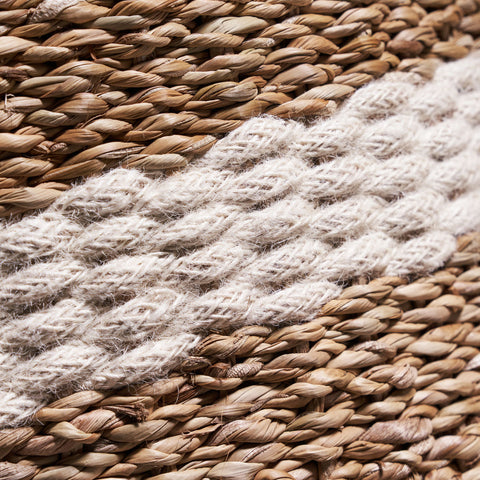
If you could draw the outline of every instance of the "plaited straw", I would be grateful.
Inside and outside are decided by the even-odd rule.
[[[338,299],[326,303],[314,321],[280,328],[249,326],[230,333],[222,332],[208,336],[175,373],[165,380],[113,392],[83,391],[57,401],[39,411],[31,426],[0,431],[0,479],[26,480],[120,479],[177,480],[227,479],[231,480],[406,479],[447,479],[478,480],[480,473],[480,326],[480,233],[459,237],[458,249],[445,268],[428,277],[409,282],[396,277],[385,277],[346,288]]]
[[[480,51],[458,61],[442,64],[428,83],[411,73],[392,73],[356,92],[335,116],[306,125],[265,116],[247,121],[179,173],[164,179],[151,179],[135,169],[118,168],[82,183],[64,194],[48,211],[17,220],[1,221],[0,248],[0,427],[16,426],[59,395],[67,395],[79,388],[108,389],[163,378],[210,329],[251,325],[277,326],[289,322],[304,323],[315,319],[322,304],[338,296],[346,282],[362,277],[425,275],[443,266],[456,249],[455,237],[480,228]]]
[[[418,0],[385,0],[371,4],[367,1],[307,0],[258,1],[186,0],[83,1],[73,0],[0,0],[0,31],[0,92],[5,95],[0,112],[0,215],[7,215],[50,205],[74,178],[95,174],[114,164],[141,168],[151,172],[183,166],[191,156],[206,151],[221,135],[238,127],[247,118],[264,113],[289,118],[326,114],[357,87],[393,68],[429,72],[427,58],[455,59],[465,56],[475,44],[473,38],[480,33],[479,0]]]

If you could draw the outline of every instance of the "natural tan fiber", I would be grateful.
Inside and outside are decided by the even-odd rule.
[[[230,333],[219,332],[206,338],[178,371],[166,380],[114,392],[83,391],[57,401],[39,411],[32,426],[0,431],[0,479],[29,480],[91,480],[95,479],[178,480],[227,479],[231,480],[410,479],[449,479],[476,480],[480,477],[480,357],[480,267],[480,233],[460,237],[457,252],[444,269],[412,283],[395,277],[386,277],[347,287],[339,298],[326,304],[313,322],[276,329],[253,325]]]
[[[480,229],[480,51],[466,58],[441,65],[428,83],[412,73],[393,72],[357,91],[334,116],[307,124],[264,116],[249,120],[176,175],[154,180],[135,169],[117,168],[70,189],[45,212],[1,222],[0,248],[0,428],[18,426],[44,405],[79,389],[109,389],[162,378],[213,328],[238,328],[248,325],[280,326],[286,322],[303,323],[315,319],[321,306],[339,295],[346,283],[360,277],[425,275],[441,268],[456,250],[456,236]]]
[[[0,93],[5,94],[0,110],[0,216],[46,206],[61,194],[74,178],[95,174],[115,163],[152,172],[183,166],[192,155],[205,152],[221,135],[236,128],[246,119],[264,112],[288,119],[328,113],[334,104],[368,81],[393,68],[428,72],[430,58],[455,59],[465,56],[475,45],[473,37],[480,33],[479,0],[418,0],[385,0],[372,4],[368,1],[306,0],[259,1],[185,0],[80,1],[71,0],[0,0]]]

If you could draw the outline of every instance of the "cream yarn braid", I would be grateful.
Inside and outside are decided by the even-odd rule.
[[[422,274],[441,266],[455,250],[455,236],[480,227],[480,54],[438,68],[433,80],[426,83],[414,74],[394,73],[358,91],[332,118],[308,125],[264,116],[248,121],[182,172],[163,179],[151,180],[138,171],[117,169],[72,188],[45,212],[6,223],[0,235],[0,399],[0,426],[18,424],[53,397],[80,388],[110,388],[163,376],[208,330],[252,324],[275,324],[311,320],[326,301],[340,294],[343,284],[359,276]]]

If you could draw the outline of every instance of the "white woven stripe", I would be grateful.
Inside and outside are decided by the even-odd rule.
[[[108,388],[163,375],[207,329],[255,323],[278,324],[287,321],[304,321],[313,318],[322,304],[340,293],[343,283],[360,276],[420,274],[441,266],[455,249],[455,235],[480,228],[480,58],[479,54],[439,68],[433,81],[425,84],[412,74],[394,73],[358,91],[333,118],[307,125],[270,118],[257,118],[245,123],[184,171],[162,180],[152,180],[136,171],[118,169],[73,188],[46,212],[6,225],[0,235],[0,384],[5,391],[0,396],[0,426],[17,423],[52,396],[76,388]]]

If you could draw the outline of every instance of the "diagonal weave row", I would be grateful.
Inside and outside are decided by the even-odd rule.
[[[359,276],[424,274],[442,266],[455,249],[455,236],[480,227],[480,53],[439,67],[433,80],[425,83],[413,74],[393,73],[355,93],[336,116],[307,127],[296,122],[262,118],[249,121],[176,176],[152,180],[135,170],[116,169],[70,190],[46,212],[4,224],[0,240],[0,425],[17,423],[53,397],[82,386],[96,389],[117,387],[162,376],[206,330],[257,324],[267,325],[313,320],[322,304],[338,295],[343,284]]]
[[[206,151],[220,135],[237,128],[245,119],[264,113],[291,118],[322,114],[331,111],[333,101],[341,100],[359,86],[393,68],[421,70],[422,58],[456,59],[465,56],[474,45],[473,37],[480,33],[479,0],[418,0],[384,0],[378,3],[352,0],[284,0],[280,1],[166,0],[85,1],[71,0],[0,0],[0,92],[6,96],[0,108],[0,216],[47,206],[67,188],[71,179],[96,173],[113,164],[142,168],[151,172],[184,165],[190,156]]]
[[[0,431],[0,479],[31,480],[115,479],[154,480],[288,480],[359,479],[363,480],[448,479],[477,480],[480,474],[480,277],[480,233],[459,238],[458,250],[445,269],[410,283],[397,277],[386,277],[346,288],[339,298],[326,304],[313,322],[276,329],[262,326],[244,327],[228,335],[212,334],[198,345],[194,356],[188,358],[170,378],[117,392],[83,391],[62,399],[39,411],[32,426]]]

